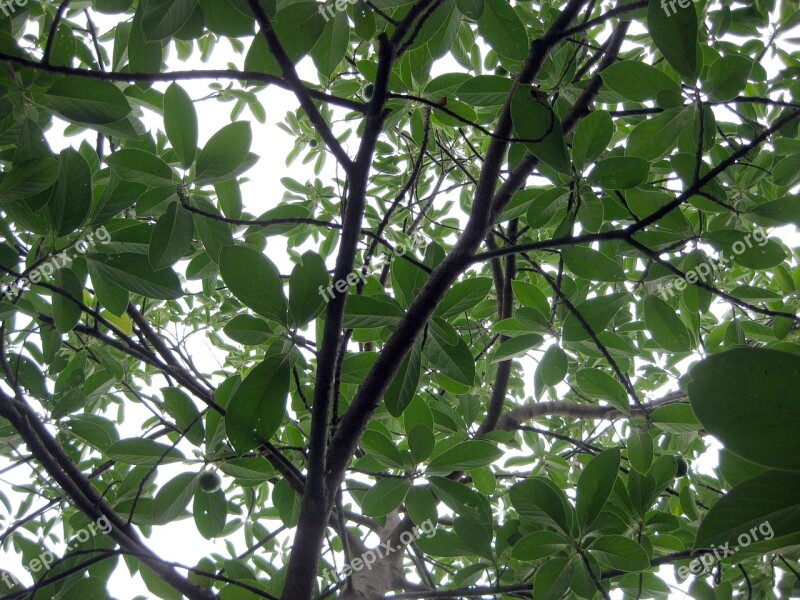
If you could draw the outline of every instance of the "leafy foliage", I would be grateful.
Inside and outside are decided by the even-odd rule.
[[[800,593],[798,249],[800,162],[799,12],[788,0],[759,0],[745,7],[727,2],[464,0],[381,0],[320,3],[308,0],[51,0],[5,4],[0,16],[0,265],[4,295],[0,305],[0,453],[9,482],[0,492],[3,598],[111,598],[116,574],[126,570],[151,597],[204,599],[441,597],[666,598],[675,579],[695,598],[789,598]],[[193,564],[167,561],[149,538],[154,531],[187,531],[179,543],[203,555]],[[208,84],[204,100],[233,108],[207,136],[192,85]],[[282,199],[268,199],[250,180],[285,168]],[[280,132],[294,143],[286,157],[257,156],[260,139],[277,140]],[[364,569],[377,537],[395,547]],[[270,94],[291,93],[292,110],[280,117]],[[31,568],[45,549],[58,558],[48,568]],[[80,536],[102,521],[104,535]],[[711,436],[723,445],[717,461]]]

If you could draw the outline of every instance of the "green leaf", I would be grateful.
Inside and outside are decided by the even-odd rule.
[[[620,462],[620,451],[616,448],[610,448],[593,457],[580,474],[577,485],[577,495],[576,510],[578,521],[582,531],[589,531],[606,504],[610,496],[617,478]]]
[[[229,321],[224,327],[224,333],[233,340],[246,345],[260,345],[268,340],[272,332],[268,323],[264,320],[245,314],[243,315],[238,315]]]
[[[531,561],[553,556],[557,554],[568,547],[568,541],[556,532],[546,531],[536,531],[525,536],[514,545],[511,555],[515,560]]]
[[[196,445],[200,445],[203,441],[205,436],[203,423],[201,419],[201,413],[186,393],[175,387],[166,387],[161,389],[164,396],[164,408],[175,420],[175,424],[180,432],[185,432],[185,436],[188,441]]]
[[[52,186],[59,179],[60,165],[58,160],[48,158],[44,159],[33,159],[17,164],[9,171],[5,173],[0,183],[0,204],[30,197],[43,192]]]
[[[615,569],[633,572],[646,570],[650,565],[650,561],[643,547],[632,540],[620,535],[606,535],[594,540],[589,551],[602,562]]]
[[[436,315],[443,318],[448,319],[457,315],[461,314],[477,305],[481,300],[485,299],[491,290],[492,282],[491,278],[485,277],[472,277],[453,285],[437,308]]]
[[[230,178],[242,164],[248,156],[252,140],[252,132],[249,122],[235,122],[225,126],[212,136],[197,156],[196,173],[196,183],[210,183]]]
[[[581,120],[575,131],[572,143],[572,159],[577,169],[582,170],[586,164],[590,164],[606,149],[613,135],[614,127],[610,114],[603,110],[598,110],[591,113]],[[608,69],[602,72],[605,75]]]
[[[650,163],[643,158],[628,156],[623,157],[612,157],[599,161],[592,170],[587,179],[590,183],[605,189],[616,190],[621,190],[635,187],[645,182],[650,171]]]
[[[564,596],[565,592],[569,589],[575,569],[580,565],[575,560],[566,558],[552,558],[539,568],[535,576],[533,590],[533,596],[539,600],[558,600]]]
[[[618,95],[628,100],[639,102],[656,99],[660,92],[666,91],[680,93],[680,86],[665,73],[654,67],[638,60],[625,60],[616,62],[603,70],[601,76],[605,85]]]
[[[570,173],[571,164],[565,138],[560,120],[540,91],[530,86],[519,86],[513,96],[511,106],[511,114],[515,132],[517,137],[525,140],[525,146],[532,154],[552,168],[563,173]]]
[[[105,161],[114,172],[123,180],[144,184],[151,187],[160,187],[173,186],[173,173],[170,167],[162,159],[155,155],[143,150],[133,148],[119,150],[107,157]]]
[[[421,372],[421,340],[417,340],[401,366],[398,372],[390,384],[384,396],[384,402],[389,413],[395,417],[399,417],[413,400],[419,383]]]
[[[197,116],[193,102],[186,91],[176,83],[172,83],[167,89],[164,95],[164,120],[165,132],[184,169],[189,169],[193,163],[197,153],[198,139],[198,125]]]
[[[524,26],[518,15],[507,0],[483,0],[483,10],[478,21],[478,31],[497,54],[514,61],[521,62],[525,60],[529,51],[529,40]]]
[[[57,81],[43,94],[43,99],[47,107],[51,109],[67,120],[81,123],[101,125],[115,123],[127,117],[131,113],[131,108],[126,97],[116,85],[108,81],[71,76],[66,76]]]
[[[66,333],[70,331],[79,323],[82,312],[81,307],[72,300],[54,291],[52,300],[54,324],[59,333]],[[60,289],[79,302],[83,302],[83,286],[81,282],[72,270],[63,267],[55,272],[55,285]]]
[[[491,362],[495,363],[523,356],[532,348],[541,344],[544,340],[543,336],[538,334],[523,334],[504,341],[496,349],[492,354]]]
[[[495,444],[481,440],[470,440],[457,444],[434,457],[428,465],[427,472],[449,473],[455,471],[470,470],[490,464],[499,458],[503,453]]]
[[[297,63],[304,56],[310,52],[320,38],[325,28],[325,19],[319,9],[319,5],[315,2],[302,0],[284,7],[280,10],[272,21],[272,25],[285,53],[292,62]],[[269,50],[265,37],[262,33],[258,32],[246,55],[245,62],[245,70],[264,72],[276,75],[282,75],[282,71],[274,57]]]
[[[212,539],[221,536],[224,532],[228,511],[228,505],[223,490],[217,490],[216,492],[210,493],[199,491],[195,491],[193,506],[193,513],[195,524],[199,533],[206,539]]]
[[[596,368],[587,368],[579,370],[575,375],[576,385],[584,394],[593,399],[600,399],[605,400],[626,414],[630,414],[630,409],[625,388],[619,382],[606,372]]]
[[[312,49],[311,54],[315,65],[320,72],[326,77],[333,75],[337,67],[345,57],[350,39],[350,29],[346,11],[336,12],[335,17],[327,20],[325,27],[319,39]],[[368,13],[372,15],[371,9]]]
[[[184,256],[191,245],[194,234],[194,226],[192,215],[175,200],[167,208],[164,213],[158,220],[153,230],[149,246],[149,261],[154,270],[158,270],[172,265]]]
[[[244,454],[271,440],[282,424],[286,411],[286,402],[290,387],[291,369],[290,355],[270,349],[264,359],[251,370],[234,392],[228,404],[225,420],[225,426],[228,438],[237,454]]]
[[[119,285],[106,276],[102,270],[91,261],[87,261],[88,270],[92,283],[96,297],[100,304],[113,314],[117,316],[123,315],[128,308],[129,294],[128,290]]]
[[[109,459],[132,465],[147,466],[153,466],[157,464],[167,464],[183,460],[184,456],[180,451],[165,444],[138,437],[121,440],[110,445],[105,453]]]
[[[568,356],[560,347],[553,345],[546,350],[539,364],[537,371],[541,379],[544,384],[551,387],[561,382],[568,372]]]
[[[606,327],[628,298],[626,293],[614,293],[589,299],[575,307],[594,333],[598,334],[604,331]],[[575,342],[589,339],[590,335],[578,319],[570,313],[564,321],[563,330],[563,340],[570,342]]]
[[[469,105],[474,106],[502,106],[513,87],[513,80],[509,78],[495,75],[479,75],[468,80],[459,87],[456,93],[458,98]]]
[[[131,292],[155,299],[172,300],[182,297],[184,293],[181,287],[179,279],[175,272],[168,268],[156,271],[152,269],[142,255],[126,252],[118,254],[96,254],[88,255],[87,259],[92,267],[115,284]]]
[[[736,551],[744,541],[739,537],[747,534],[750,541],[755,537],[762,542],[767,541],[758,549],[764,553],[777,551],[787,546],[796,546],[800,540],[800,472],[769,470],[741,483],[717,500],[702,520],[694,544],[695,549],[709,548],[730,543],[730,549]]]
[[[146,39],[150,41],[158,41],[167,39],[177,33],[189,19],[198,4],[198,0],[148,0],[144,12],[141,25]]]
[[[659,347],[672,352],[685,352],[691,350],[694,344],[691,334],[672,308],[664,301],[654,296],[647,296],[643,302],[643,311],[645,324],[654,341]]]
[[[443,374],[457,382],[470,387],[475,384],[475,361],[469,347],[451,326],[441,319],[435,318],[431,321],[428,337],[422,351],[424,357],[437,369]]]
[[[400,505],[404,500],[411,486],[411,482],[407,479],[388,478],[379,480],[376,484],[369,489],[362,499],[362,510],[365,515],[371,517],[381,517],[387,515]]]
[[[651,161],[659,159],[667,155],[674,149],[680,133],[685,125],[685,118],[686,112],[681,108],[667,110],[644,121],[635,127],[629,136],[626,151],[627,156],[639,157]]]
[[[654,447],[653,440],[649,433],[633,426],[627,442],[628,452],[628,458],[632,467],[637,471],[643,474],[648,472],[653,462],[654,454]]]
[[[711,98],[718,101],[728,101],[734,98],[744,89],[750,74],[753,64],[747,57],[736,54],[730,54],[719,58],[710,65],[703,87],[707,90]]]
[[[395,326],[403,316],[403,311],[393,298],[383,297],[352,295],[348,297],[345,313],[344,322],[344,328],[373,328],[385,326]]]
[[[382,463],[393,468],[404,468],[405,462],[400,451],[391,439],[381,432],[374,429],[369,429],[364,434],[360,442],[363,449]]]
[[[459,12],[471,19],[476,20],[480,19],[484,9],[484,0],[456,0],[456,2]]]
[[[58,180],[53,194],[48,201],[46,207],[47,217],[56,235],[63,236],[73,232],[83,224],[90,211],[92,202],[92,173],[87,162],[79,152],[68,147],[60,153],[60,168]]]
[[[197,488],[197,477],[195,473],[184,473],[177,476],[161,487],[156,495],[152,506],[154,521],[159,524],[171,523],[185,511]]]
[[[509,492],[509,499],[515,510],[523,517],[544,525],[556,528],[569,535],[574,513],[563,492],[551,481],[542,477],[535,476],[514,485]]]
[[[567,267],[577,276],[590,281],[622,282],[626,280],[625,274],[621,266],[615,261],[599,251],[583,246],[570,246],[562,249],[562,256]]]
[[[222,277],[232,294],[247,306],[262,316],[282,324],[287,324],[287,305],[283,290],[283,285],[278,272],[274,265],[263,254],[245,246],[223,246],[220,257],[220,272]],[[255,280],[259,285],[252,285]]]
[[[308,251],[302,255],[301,260],[293,269],[289,280],[289,310],[290,322],[295,326],[302,326],[317,316],[322,310],[325,304],[325,300],[321,294],[320,290],[324,291],[329,281],[328,271],[324,261],[316,252]]]
[[[703,427],[722,442],[726,448],[751,461],[774,468],[800,470],[800,442],[796,433],[800,425],[800,404],[796,402],[800,381],[800,358],[797,354],[762,348],[735,348],[726,352],[713,355],[693,366],[690,372],[688,390],[692,408]]]
[[[647,28],[655,45],[664,57],[687,84],[694,84],[702,67],[702,56],[698,43],[698,19],[695,7],[690,2],[687,7],[679,6],[670,11],[665,10],[664,5],[661,0],[650,0],[647,11]]]

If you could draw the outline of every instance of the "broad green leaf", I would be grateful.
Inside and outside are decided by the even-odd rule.
[[[53,292],[52,304],[53,310],[53,317],[56,328],[60,333],[66,333],[70,331],[79,323],[82,312],[80,306],[74,301],[58,293]],[[83,302],[83,285],[73,271],[65,267],[56,271],[54,284],[77,302]]]
[[[539,568],[534,578],[533,593],[534,597],[540,600],[558,600],[564,596],[565,592],[569,589],[575,569],[581,565],[573,559],[563,558],[552,558]]]
[[[589,551],[602,562],[608,565],[612,568],[630,572],[643,571],[649,567],[650,561],[643,547],[632,540],[620,535],[605,535],[594,540]]]
[[[549,104],[544,94],[537,89],[529,86],[520,86],[514,93],[511,105],[511,113],[515,132],[517,137],[525,141],[525,146],[532,154],[552,168],[563,173],[570,173],[571,164],[565,138],[560,120]],[[506,0],[496,0],[504,3]]]
[[[572,246],[562,249],[562,256],[567,267],[578,277],[592,281],[622,282],[626,280],[625,274],[622,268],[617,262],[598,251],[584,246]]]
[[[4,173],[0,185],[0,204],[30,197],[45,191],[49,188],[58,180],[60,169],[60,161],[50,158],[28,160],[14,166],[11,170]]]
[[[194,226],[192,215],[176,201],[170,204],[165,212],[158,220],[153,230],[149,246],[149,263],[156,270],[171,266],[185,255],[191,244],[194,234]]]
[[[372,328],[397,325],[403,315],[403,311],[395,301],[387,296],[383,297],[352,295],[348,297],[344,320],[344,328]]]
[[[272,331],[268,323],[264,320],[245,314],[236,316],[225,325],[223,330],[227,336],[240,343],[247,345],[260,345],[268,340]]]
[[[568,355],[559,347],[554,345],[546,350],[539,364],[537,371],[540,375],[542,382],[548,386],[554,386],[562,381],[568,372]]]
[[[747,57],[736,54],[730,54],[719,58],[710,65],[703,87],[707,90],[711,98],[718,101],[728,101],[734,98],[744,89],[750,74],[753,64]]]
[[[625,302],[628,294],[622,293],[614,293],[586,300],[575,307],[595,334],[603,332],[608,324]],[[586,331],[583,325],[573,314],[569,314],[563,323],[563,340],[570,342],[582,341],[590,338],[590,334]]]
[[[650,161],[656,160],[670,153],[674,148],[685,121],[684,117],[687,113],[681,108],[667,110],[644,121],[635,127],[629,136],[625,155],[641,158]]]
[[[472,308],[487,296],[492,286],[492,280],[487,277],[471,277],[453,285],[437,308],[436,312],[437,316],[447,319],[463,313]]]
[[[455,471],[470,470],[490,464],[496,460],[502,455],[502,451],[494,444],[481,440],[472,440],[461,442],[434,457],[428,465],[427,472],[449,473]]]
[[[225,427],[228,438],[238,454],[244,454],[271,440],[283,422],[286,411],[286,400],[290,390],[291,367],[290,355],[271,349],[262,361],[251,370],[234,392],[228,404],[225,420]]]
[[[147,466],[153,466],[157,464],[166,464],[183,460],[184,456],[180,451],[165,444],[144,438],[136,438],[120,439],[107,448],[106,453],[109,459],[132,465]]]
[[[692,408],[705,429],[720,440],[726,448],[751,461],[774,468],[800,470],[800,445],[796,433],[800,420],[800,405],[795,401],[800,384],[800,358],[797,354],[762,348],[735,348],[726,352],[710,356],[693,367],[690,372],[688,389]]]
[[[495,363],[523,356],[531,349],[541,344],[544,340],[543,336],[536,334],[523,334],[525,335],[516,336],[501,343],[492,354],[491,362]]]
[[[175,421],[175,424],[180,432],[184,433],[187,440],[196,445],[200,445],[203,441],[205,436],[203,423],[201,419],[201,413],[187,394],[178,388],[174,387],[166,387],[161,389],[164,396],[164,408]]]
[[[181,287],[179,279],[175,272],[168,268],[156,271],[152,269],[142,255],[126,252],[117,254],[96,254],[88,255],[87,259],[96,270],[115,284],[131,292],[155,299],[172,300],[182,297],[184,293]]]
[[[315,65],[325,77],[330,77],[345,57],[350,39],[350,29],[346,11],[339,11],[334,18],[328,18],[319,39],[310,52]],[[370,9],[369,14],[373,15]]]
[[[577,485],[577,495],[576,510],[578,521],[582,531],[589,531],[591,527],[603,509],[610,496],[617,478],[617,474],[620,464],[620,453],[618,448],[610,448],[593,457],[580,474]]]
[[[550,480],[536,476],[515,484],[509,491],[509,499],[515,510],[523,517],[544,525],[554,527],[565,533],[570,534],[573,520],[573,509],[569,504],[562,490],[556,487]]]
[[[577,169],[581,170],[587,165],[592,163],[600,154],[606,150],[614,131],[614,126],[610,114],[603,110],[598,110],[591,113],[581,120],[575,131],[572,143],[572,159]]]
[[[92,175],[89,165],[79,152],[68,147],[59,154],[60,170],[55,189],[46,206],[47,217],[53,229],[58,236],[63,236],[73,232],[83,224],[90,211],[92,202]]]
[[[462,14],[475,21],[479,20],[484,10],[484,0],[456,0],[456,2],[458,9]]]
[[[633,188],[645,182],[650,170],[650,163],[642,158],[630,156],[608,158],[598,162],[592,170],[588,177],[590,183],[605,189],[618,190]]]
[[[315,2],[302,0],[286,6],[280,10],[272,21],[272,25],[283,48],[290,60],[296,62],[310,52],[322,35],[325,28],[325,19],[319,5]],[[262,33],[258,31],[247,53],[245,60],[245,70],[265,72],[276,75],[282,75],[279,65],[269,50],[265,37]]]
[[[128,307],[129,294],[128,290],[114,282],[111,278],[104,274],[103,270],[91,261],[87,261],[88,270],[96,297],[100,304],[113,314],[119,316],[124,314]]]
[[[430,326],[428,338],[422,350],[422,354],[432,366],[451,379],[457,382],[470,387],[475,384],[475,361],[470,349],[461,337],[444,321],[440,319],[433,319]]]
[[[193,513],[195,524],[199,533],[206,539],[210,539],[220,537],[224,531],[228,512],[228,505],[223,490],[217,490],[216,492],[210,493],[199,491],[195,491],[193,506]]]
[[[399,417],[411,403],[418,387],[421,374],[421,340],[414,345],[402,364],[398,372],[390,384],[384,396],[384,402],[389,413],[395,417]]]
[[[464,82],[458,89],[456,93],[460,100],[472,106],[502,106],[511,90],[513,86],[513,80],[509,78],[495,75],[479,75]]]
[[[289,281],[289,313],[291,323],[296,326],[302,326],[315,317],[322,311],[325,304],[325,299],[322,294],[330,281],[324,260],[317,253],[309,251],[302,255],[301,262],[293,268]]]
[[[212,136],[197,156],[196,169],[196,179],[198,183],[210,183],[230,178],[247,157],[249,152],[252,140],[252,132],[249,122],[235,122],[225,126]]]
[[[146,39],[152,41],[159,41],[164,40],[176,34],[189,19],[198,4],[198,0],[148,0],[143,16],[141,25]]]
[[[650,0],[647,12],[647,29],[655,45],[665,58],[686,83],[694,84],[702,67],[702,56],[698,43],[698,19],[695,6],[690,2],[687,7],[671,5],[670,10],[666,10],[661,0]]]
[[[372,517],[381,517],[388,514],[400,505],[404,500],[411,486],[410,480],[406,479],[387,478],[379,480],[376,484],[369,489],[362,500],[362,509],[365,515]]]
[[[176,83],[172,83],[164,94],[164,120],[165,132],[183,168],[188,170],[193,163],[197,152],[198,138],[198,123],[194,104],[185,90]]]
[[[380,431],[373,429],[369,429],[364,434],[360,442],[363,449],[372,455],[379,461],[390,467],[397,468],[402,468],[406,465],[403,456],[392,440]]]
[[[161,487],[155,497],[152,507],[154,521],[160,524],[170,523],[180,516],[186,509],[194,494],[197,487],[197,477],[195,473],[184,473],[177,476]]]
[[[694,544],[695,550],[730,544],[730,550],[737,551],[746,540],[768,542],[758,549],[766,553],[779,550],[786,546],[796,546],[800,541],[800,473],[774,470],[770,470],[755,476],[740,484],[718,499],[702,520]],[[747,534],[747,538],[740,537]]]
[[[220,273],[231,293],[247,306],[262,316],[282,324],[287,324],[287,304],[279,274],[273,263],[262,254],[248,247],[242,246],[223,246],[220,258]],[[252,285],[256,281],[259,285]]]
[[[654,454],[654,447],[653,440],[648,432],[642,430],[634,426],[627,441],[628,457],[630,463],[632,467],[642,474],[646,474],[649,470],[653,462]]]
[[[507,0],[484,0],[484,6],[478,22],[478,31],[497,54],[505,58],[519,62],[524,61],[528,54],[529,48],[529,41],[524,25],[515,11]]]
[[[603,70],[601,76],[605,85],[620,96],[628,100],[639,102],[647,100],[654,100],[661,92],[668,91],[680,93],[680,85],[663,72],[652,66],[638,60],[624,60],[616,62]]]
[[[630,414],[630,409],[625,388],[615,379],[610,375],[604,371],[596,368],[586,368],[578,371],[575,375],[576,384],[581,391],[590,398],[605,400],[626,414]]]
[[[536,531],[527,535],[521,539],[514,545],[511,556],[517,560],[530,561],[552,556],[560,552],[568,547],[568,540],[553,531]]]
[[[129,115],[131,108],[126,97],[114,83],[81,77],[66,76],[57,81],[42,95],[45,105],[67,120],[82,123],[101,125],[110,124],[120,121]]]
[[[685,352],[691,350],[694,344],[691,334],[672,308],[666,302],[655,296],[647,296],[643,302],[643,311],[645,324],[654,341],[659,347],[672,352]]]
[[[164,187],[174,185],[172,170],[162,159],[155,155],[143,150],[133,148],[119,150],[107,157],[105,161],[109,166],[121,179],[132,182],[144,184],[151,187]]]

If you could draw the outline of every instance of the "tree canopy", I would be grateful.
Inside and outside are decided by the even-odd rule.
[[[697,599],[798,597],[800,590],[800,367],[798,235],[800,224],[800,13],[794,0],[136,0],[7,0],[0,5],[0,364],[1,598],[112,599],[122,572],[151,597],[191,600],[445,598],[668,598],[681,586]],[[280,131],[294,139],[289,155],[256,156],[253,143]],[[281,172],[281,189],[256,199],[247,181],[267,168]],[[213,135],[205,136],[197,108],[201,101],[219,106]],[[276,93],[293,98],[285,116],[274,110]],[[204,553],[199,561],[181,561],[181,547]]]

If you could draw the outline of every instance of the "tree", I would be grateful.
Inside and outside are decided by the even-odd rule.
[[[800,119],[796,4],[783,0],[750,3],[669,1],[349,0],[84,0],[32,3],[16,0],[0,5],[2,267],[0,429],[6,477],[25,472],[33,483],[1,492],[3,527],[3,598],[104,598],[113,573],[128,569],[156,598],[223,598],[516,598],[667,597],[671,578],[690,579],[694,598],[787,597],[800,591],[798,256],[792,226],[800,226],[798,123]],[[258,215],[239,184],[267,163],[250,151],[252,138],[278,126],[296,138],[282,200]],[[146,538],[182,519],[193,520],[197,540],[225,540],[197,564],[171,562]],[[184,86],[207,80],[213,100],[234,103],[230,121],[200,142],[195,105]],[[280,121],[261,104],[275,87],[292,92],[299,107]],[[220,40],[239,53],[235,66],[213,60]],[[200,359],[197,339],[213,347],[217,368]],[[718,461],[708,455],[713,435],[725,445]],[[209,68],[176,70],[199,56]],[[151,132],[142,123],[146,115],[161,125]]]

